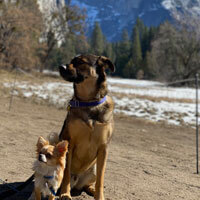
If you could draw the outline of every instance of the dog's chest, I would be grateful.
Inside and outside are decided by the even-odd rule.
[[[35,187],[41,188],[40,189],[44,196],[50,195],[52,193],[50,189],[52,187],[56,192],[59,187],[61,182],[59,176],[60,175],[62,174],[61,168],[59,167],[58,166],[49,168],[49,167],[41,165],[39,161],[37,161],[34,163],[35,177]],[[48,177],[52,177],[53,178],[48,178]]]
[[[98,147],[99,145],[106,144],[109,139],[111,135],[112,130],[112,123],[102,123],[95,121],[94,122],[91,127],[84,121],[81,119],[72,119],[68,125],[68,130],[70,137],[74,142],[76,145],[80,144],[84,144],[92,148],[93,148],[93,144],[94,145]]]
[[[112,124],[110,123],[98,123],[96,122],[93,127],[94,128],[90,128],[85,122],[80,119],[76,119],[74,120],[69,125],[69,132],[72,140],[74,144],[74,147],[72,159],[72,171],[76,172],[77,171],[83,171],[85,170],[95,161],[99,147],[104,144],[107,144],[110,139],[112,131]]]

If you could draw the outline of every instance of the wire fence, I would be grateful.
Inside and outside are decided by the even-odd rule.
[[[199,121],[198,123],[199,119],[199,114],[198,110],[199,106],[199,97],[198,93],[199,85],[199,75],[197,74],[196,73],[195,78],[188,79],[172,82],[165,84],[168,86],[172,86],[178,84],[178,83],[193,82],[195,83],[196,93],[196,173],[199,174]]]

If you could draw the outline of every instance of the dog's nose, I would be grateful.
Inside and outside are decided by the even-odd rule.
[[[42,155],[40,153],[38,159],[40,161],[42,161]]]
[[[67,67],[66,65],[62,65],[62,66],[66,71]]]
[[[39,154],[38,160],[41,162],[47,162],[46,156],[43,154]]]
[[[60,64],[59,69],[63,69],[66,70],[67,68],[67,66],[65,65],[61,65]]]

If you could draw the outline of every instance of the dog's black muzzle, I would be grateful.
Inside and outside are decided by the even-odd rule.
[[[65,80],[71,82],[77,83],[77,84],[82,82],[83,80],[84,82],[84,76],[76,72],[78,71],[74,68],[70,69],[69,66],[70,65],[61,65],[60,67],[59,65],[59,70],[60,74],[63,78]]]
[[[42,162],[46,163],[47,161],[46,156],[43,154],[39,154],[38,159],[41,163]]]

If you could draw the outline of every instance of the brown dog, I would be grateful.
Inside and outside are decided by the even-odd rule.
[[[114,104],[111,97],[107,96],[107,90],[106,75],[105,71],[107,68],[114,72],[115,68],[111,61],[107,58],[102,56],[88,55],[81,55],[74,58],[69,65],[59,67],[60,75],[66,80],[74,83],[74,95],[69,104],[69,110],[60,135],[60,140],[69,140],[69,152],[67,160],[67,165],[62,183],[60,199],[62,200],[71,199],[70,192],[71,188],[84,189],[85,191],[93,194],[96,200],[104,200],[104,194],[103,190],[104,186],[104,177],[107,155],[107,147],[113,131],[113,114]],[[95,182],[95,189],[92,187]],[[96,164],[96,174],[94,170]]]

